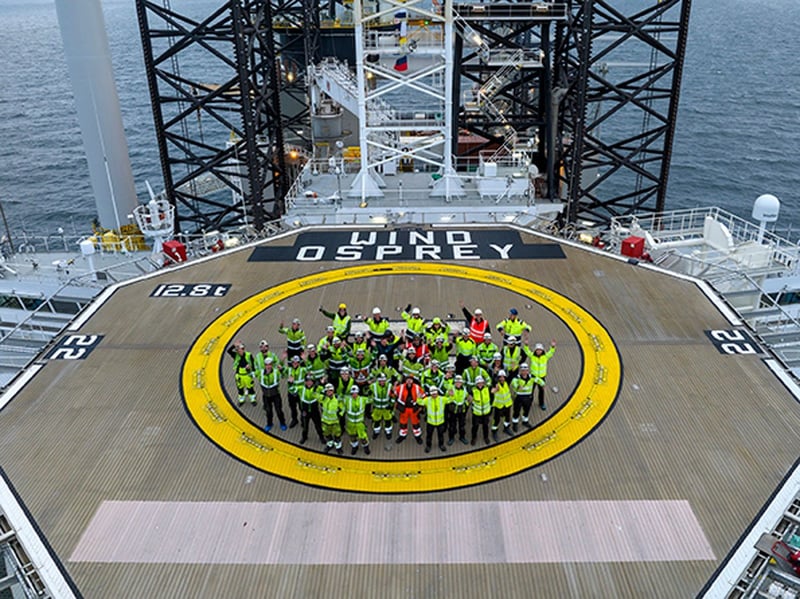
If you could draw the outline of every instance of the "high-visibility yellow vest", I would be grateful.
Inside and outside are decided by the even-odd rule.
[[[547,373],[547,363],[553,355],[556,348],[551,346],[549,350],[544,353],[540,356],[536,356],[532,351],[529,355],[529,359],[531,376],[535,378],[544,379]]]
[[[501,383],[498,382],[495,387],[496,389],[493,400],[493,407],[501,409],[512,406],[513,402],[510,389],[508,383],[505,382]]]
[[[473,414],[477,416],[481,416],[489,414],[491,410],[491,396],[489,388],[485,384],[483,388],[475,387],[472,391],[473,402],[472,407]]]

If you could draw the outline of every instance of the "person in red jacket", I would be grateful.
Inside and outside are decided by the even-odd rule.
[[[424,390],[415,380],[412,374],[407,374],[405,382],[395,387],[396,404],[399,415],[399,435],[395,443],[402,443],[406,438],[408,434],[408,423],[410,418],[415,441],[419,444],[422,445],[422,431],[420,425],[419,413],[421,408],[418,404],[418,400],[425,396]]]
[[[471,313],[465,306],[463,301],[459,301],[469,332],[470,338],[477,344],[483,343],[484,335],[490,331],[490,327],[488,322],[484,317],[481,309],[477,308]]]

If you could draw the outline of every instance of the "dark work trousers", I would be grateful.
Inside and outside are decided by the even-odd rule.
[[[280,425],[286,425],[282,404],[282,400],[278,386],[272,387],[265,387],[261,385],[263,402],[267,420],[267,426],[273,426],[273,408],[277,415]]]

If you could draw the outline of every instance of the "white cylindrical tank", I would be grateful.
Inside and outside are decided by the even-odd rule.
[[[113,73],[104,19],[100,0],[55,0],[56,8],[81,131],[89,167],[90,177],[100,224],[104,227],[118,230],[124,219],[137,205],[134,182]]]

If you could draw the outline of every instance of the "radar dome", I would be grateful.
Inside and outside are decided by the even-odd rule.
[[[771,194],[763,194],[755,200],[752,213],[752,218],[761,222],[776,222],[778,218],[780,207],[780,202],[778,198]]]

